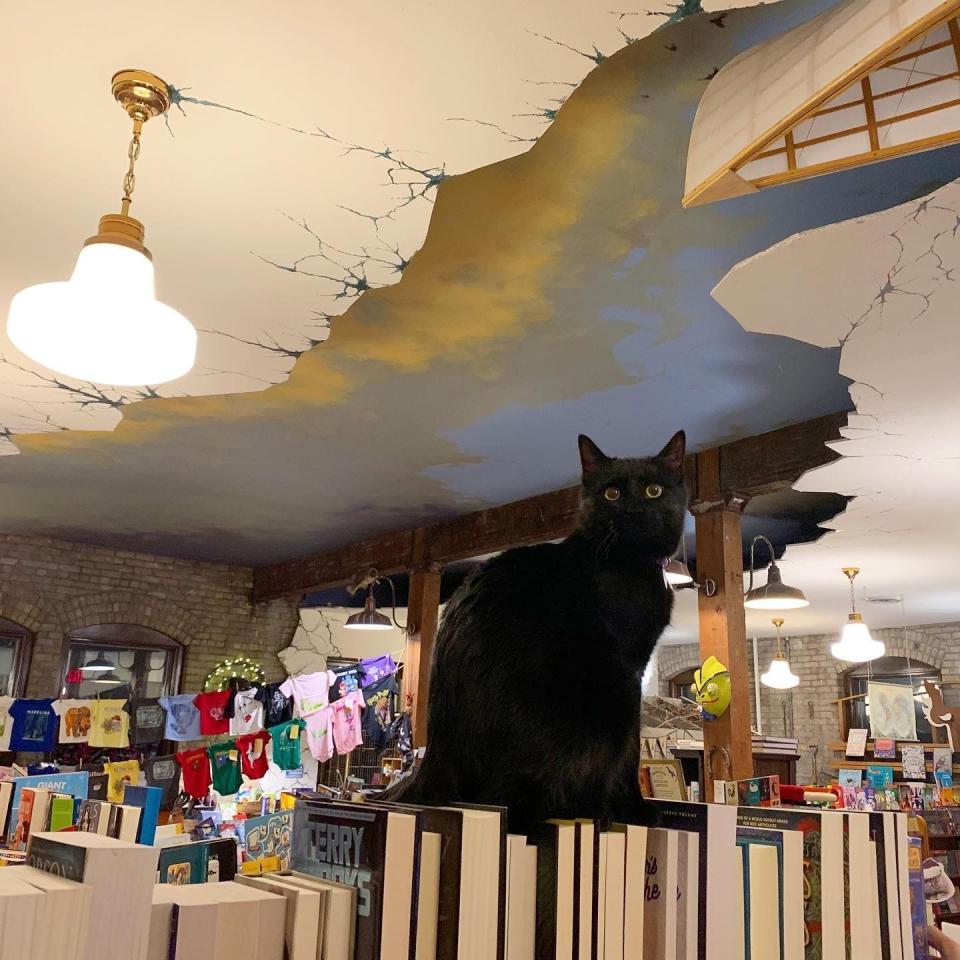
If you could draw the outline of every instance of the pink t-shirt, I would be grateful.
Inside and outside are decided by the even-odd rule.
[[[362,744],[361,712],[364,706],[364,695],[360,690],[349,693],[329,707],[333,715],[332,723],[334,740],[337,752],[342,755],[347,753]]]
[[[329,704],[329,694],[330,686],[335,682],[336,677],[333,671],[320,671],[320,672],[290,677],[281,685],[280,692],[286,696],[293,698],[296,715],[302,718],[307,718],[312,714],[327,708]]]
[[[305,724],[304,732],[307,742],[307,746],[312,757],[320,762],[325,762],[333,756],[334,749],[332,708],[328,707],[323,710],[315,712],[303,720]]]

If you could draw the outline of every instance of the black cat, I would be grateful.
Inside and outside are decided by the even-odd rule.
[[[587,436],[578,438],[584,480],[579,528],[563,542],[507,550],[473,573],[450,600],[437,638],[431,671],[427,753],[420,770],[388,792],[388,799],[432,805],[461,801],[508,806],[512,830],[551,817],[653,821],[652,808],[641,799],[638,783],[641,675],[671,614],[673,598],[661,569],[681,538],[687,502],[683,471],[685,435],[679,431],[654,458],[609,459]]]

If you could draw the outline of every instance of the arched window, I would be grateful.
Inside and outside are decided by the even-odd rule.
[[[21,696],[24,690],[30,650],[31,636],[30,632],[13,621],[0,617],[0,696]]]
[[[109,694],[124,699],[156,697],[178,693],[183,648],[177,641],[153,629],[133,624],[118,623],[93,625],[71,633],[66,640],[61,694],[62,698],[86,698]]]
[[[856,698],[847,701],[846,718],[848,728],[870,728],[868,683],[872,681],[913,687],[917,737],[920,742],[947,742],[943,728],[932,728],[923,713],[922,706],[918,698],[925,695],[923,681],[939,683],[941,679],[941,672],[938,668],[914,659],[892,656],[882,658],[854,667],[844,674],[846,696]]]
[[[674,698],[685,699],[691,701],[695,700],[693,689],[694,675],[698,667],[692,667],[677,674],[669,680],[669,688],[670,696]]]

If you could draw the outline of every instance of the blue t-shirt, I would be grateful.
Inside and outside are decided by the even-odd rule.
[[[173,741],[179,741],[198,740],[202,738],[200,727],[200,712],[194,702],[195,694],[184,694],[175,696],[159,698],[159,703],[167,711],[166,722],[166,739]]]
[[[59,725],[58,718],[52,707],[53,699],[18,699],[11,704],[8,711],[14,722],[10,742],[10,751],[40,752],[44,753],[52,751],[56,744]]]

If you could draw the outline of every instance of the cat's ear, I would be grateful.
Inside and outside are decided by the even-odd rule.
[[[667,443],[657,456],[666,466],[678,473],[683,473],[685,453],[685,431],[679,430]]]
[[[590,438],[582,434],[578,438],[578,442],[582,467],[583,478],[584,482],[590,479],[600,465],[606,463],[609,459]]]

